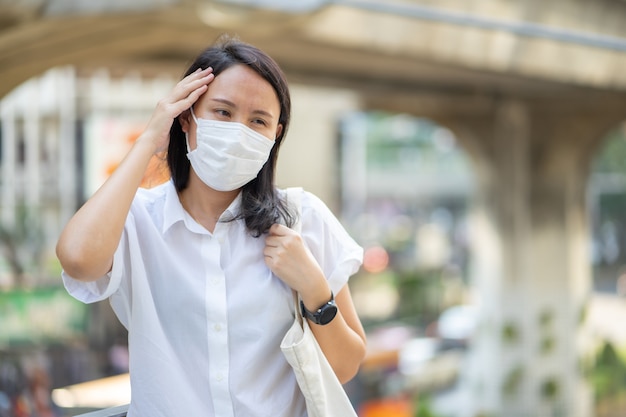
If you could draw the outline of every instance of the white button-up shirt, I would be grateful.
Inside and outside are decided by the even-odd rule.
[[[306,416],[305,404],[292,372],[278,345],[294,319],[292,290],[272,273],[265,264],[263,253],[265,238],[252,238],[247,232],[243,221],[218,222],[212,234],[200,225],[183,209],[172,183],[168,182],[149,190],[140,189],[131,207],[120,243],[115,253],[112,271],[97,281],[85,283],[63,274],[64,283],[69,293],[83,302],[90,303],[109,298],[116,315],[129,331],[130,367],[132,399],[128,417],[299,417]],[[323,270],[333,292],[338,293],[362,262],[362,249],[349,236],[324,203],[312,194],[302,192],[302,237]],[[226,219],[237,213],[241,204],[239,196],[222,216]]]

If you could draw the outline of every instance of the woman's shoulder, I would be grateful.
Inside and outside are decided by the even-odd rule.
[[[335,214],[323,200],[314,193],[303,189],[297,191],[300,195],[302,208],[301,213],[301,233],[310,248],[315,248],[316,253],[322,253],[319,251],[327,251],[328,259],[339,257],[345,257],[359,260],[362,256],[362,249],[350,235],[342,223],[339,219],[340,213]]]
[[[139,188],[136,194],[131,207],[131,212],[143,211],[146,210],[150,212],[160,211],[164,210],[167,200],[176,196],[176,191],[172,182],[170,180],[166,182],[150,188]]]
[[[278,189],[278,192],[281,199],[288,201],[291,199],[293,200],[298,199],[303,209],[311,209],[309,208],[318,209],[328,209],[327,205],[316,195],[312,192],[307,190],[302,187],[288,187],[286,188]]]
[[[171,181],[167,181],[163,183],[149,188],[139,188],[135,196],[135,200],[147,202],[148,201],[153,201],[158,199],[163,198],[170,192],[175,189]]]
[[[330,222],[334,224],[337,222],[336,216],[325,202],[318,196],[316,194],[301,187],[291,187],[279,190],[281,197],[287,200],[297,198],[299,201],[303,218],[320,222],[326,223]]]

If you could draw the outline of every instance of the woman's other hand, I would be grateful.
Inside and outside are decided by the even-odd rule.
[[[305,298],[307,294],[316,292],[320,285],[325,283],[323,272],[305,244],[301,236],[295,231],[281,224],[274,224],[270,229],[266,241],[266,245],[264,250],[265,262],[272,272],[293,289],[297,291]],[[324,297],[328,296],[328,290],[324,289]]]

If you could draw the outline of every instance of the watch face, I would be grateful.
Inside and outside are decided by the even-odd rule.
[[[337,312],[337,308],[336,305],[332,304],[326,304],[322,309],[319,314],[319,323],[323,325],[328,323],[332,321],[335,316]]]

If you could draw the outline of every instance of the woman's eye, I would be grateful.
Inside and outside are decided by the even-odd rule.
[[[253,120],[253,123],[258,124],[264,126],[268,125],[267,124],[267,122],[265,120],[261,119],[257,119]]]
[[[230,113],[226,110],[218,109],[214,112],[220,116],[225,117],[229,117],[230,115]]]

